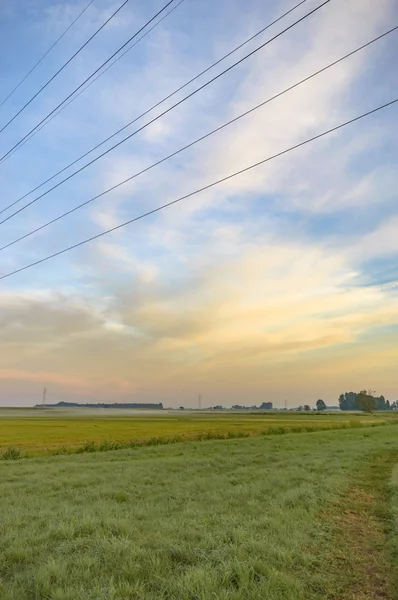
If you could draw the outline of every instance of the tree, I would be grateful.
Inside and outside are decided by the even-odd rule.
[[[364,412],[369,413],[373,413],[377,405],[377,401],[378,399],[373,396],[374,391],[370,389],[368,390],[361,390],[358,395],[357,402]]]
[[[260,406],[259,408],[263,410],[272,410],[273,408],[273,403],[271,402],[263,402]]]
[[[365,410],[365,405],[372,410],[388,410],[387,402],[384,396],[374,397],[374,390],[363,390],[359,393],[351,392],[347,392],[339,396],[339,406],[341,410],[353,411],[358,410]],[[364,397],[369,396],[374,399],[374,403]]]
[[[345,394],[341,394],[339,398],[339,406],[341,410],[358,410],[359,408],[357,404],[357,400],[358,394],[357,394],[353,392],[346,392]]]
[[[322,399],[318,399],[316,403],[316,407],[318,411],[321,411],[326,410],[327,407],[325,403]]]
[[[304,404],[304,411],[311,411],[311,407],[310,406],[306,404],[305,406]]]
[[[382,395],[374,400],[376,400],[376,410],[378,410],[382,411],[386,410],[386,401],[384,396]]]
[[[391,410],[391,408],[389,400],[387,400],[386,403],[386,410]]]
[[[299,406],[297,409],[298,411],[302,411],[303,410],[303,406]]]

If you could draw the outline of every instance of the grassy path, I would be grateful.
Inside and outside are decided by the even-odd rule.
[[[392,600],[397,600],[398,596],[398,465],[397,463],[393,471],[391,482],[391,488],[392,494],[391,501],[392,530],[389,547],[392,558],[392,568],[391,577],[394,587],[394,592],[392,595]]]
[[[398,533],[394,523],[392,510],[394,499],[391,487],[391,473],[398,460],[398,453],[396,449],[390,450],[385,449],[380,453],[370,457],[359,471],[353,474],[353,480],[347,491],[339,500],[334,508],[334,520],[336,528],[334,566],[339,583],[339,590],[332,595],[333,600],[396,600],[398,596],[397,568],[394,564],[396,557],[392,551],[392,544]]]

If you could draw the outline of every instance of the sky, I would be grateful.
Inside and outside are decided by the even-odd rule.
[[[319,397],[333,406],[342,392],[370,388],[392,400],[398,399],[398,185],[398,108],[397,104],[81,247],[0,281],[0,405],[30,405],[41,402],[43,386],[48,388],[47,402],[161,402],[167,407],[196,406],[201,393],[203,406],[272,403],[276,406],[314,405]],[[54,224],[0,252],[1,276],[167,203],[299,143],[398,97],[397,31],[199,143]],[[76,176],[0,226],[1,247],[147,167],[304,78],[398,24],[398,0],[332,0],[322,8]],[[0,211],[148,109],[295,5],[295,0],[186,0],[53,120],[0,165]],[[89,2],[51,0],[0,0],[0,103]],[[165,0],[131,1],[0,135],[2,156],[165,5]],[[1,129],[122,2],[96,0],[0,110]],[[321,0],[308,0],[250,43],[114,138],[117,142],[319,5]],[[39,191],[15,207],[35,198]]]

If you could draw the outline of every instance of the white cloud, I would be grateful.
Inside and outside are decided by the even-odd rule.
[[[158,276],[158,270],[156,266],[146,261],[139,260],[124,246],[106,242],[98,242],[96,246],[98,252],[107,262],[111,264],[111,268],[119,270],[123,272],[130,273],[135,276],[141,281],[148,283],[154,281]],[[101,260],[101,264],[107,268],[107,265]]]
[[[354,258],[358,261],[374,258],[379,258],[388,255],[394,255],[398,253],[398,216],[397,216],[390,219],[379,227],[362,238],[354,245],[351,252]]]

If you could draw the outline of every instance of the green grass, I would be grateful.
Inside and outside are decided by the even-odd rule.
[[[340,427],[367,425],[389,422],[393,419],[398,423],[398,415],[384,414],[368,415],[348,413],[326,414],[306,413],[259,413],[255,414],[235,413],[169,413],[146,416],[98,416],[98,411],[83,417],[74,413],[60,416],[50,410],[37,412],[38,416],[26,417],[22,411],[20,416],[7,416],[6,411],[0,411],[0,454],[10,447],[16,447],[29,455],[40,455],[63,451],[79,451],[84,447],[106,448],[128,446],[132,443],[164,440],[199,439],[208,436],[212,438],[244,435],[248,436],[277,433],[282,430],[289,430]]]
[[[392,492],[391,496],[392,529],[390,537],[390,545],[393,558],[393,575],[394,581],[398,582],[398,467],[397,465],[393,471],[391,483]],[[398,598],[398,584],[396,587],[396,594],[395,598]]]
[[[337,517],[350,487],[377,457],[398,453],[398,439],[395,426],[375,428],[251,437],[239,440],[194,442],[70,456],[44,457],[0,462],[0,600],[320,600],[337,597],[346,576],[341,569],[335,569]]]
[[[332,599],[345,600],[359,599],[364,600],[377,599],[398,600],[398,582],[397,559],[392,544],[396,543],[398,531],[395,526],[393,512],[396,498],[392,497],[391,482],[391,473],[398,461],[398,450],[397,445],[386,439],[386,445],[375,453],[365,456],[362,466],[351,474],[348,487],[343,495],[338,497],[328,516],[336,526],[334,530],[334,543],[336,550],[331,564],[338,576],[339,589]]]

